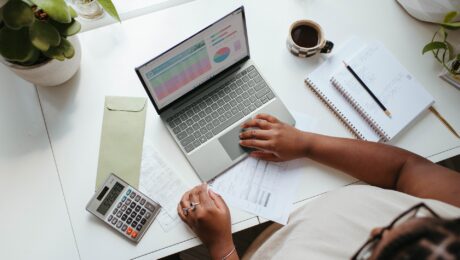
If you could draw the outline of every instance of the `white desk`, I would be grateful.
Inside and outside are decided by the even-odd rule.
[[[84,207],[94,190],[104,98],[107,95],[146,96],[133,68],[185,38],[244,3],[246,10],[251,55],[273,87],[290,109],[305,112],[319,119],[319,131],[326,134],[341,136],[351,136],[325,107],[303,84],[304,77],[315,68],[321,57],[316,57],[305,60],[294,57],[285,48],[285,40],[290,23],[296,19],[307,18],[315,20],[325,28],[327,38],[340,45],[352,34],[382,41],[395,55],[419,80],[437,100],[436,107],[451,123],[456,129],[460,129],[460,118],[455,114],[460,108],[460,92],[436,77],[439,67],[430,55],[421,56],[421,48],[431,37],[436,27],[418,22],[409,17],[393,0],[368,1],[364,0],[344,1],[325,0],[321,1],[224,1],[198,0],[193,2],[84,33],[80,35],[83,51],[81,69],[74,79],[59,88],[38,88],[58,172],[60,177],[77,246],[82,259],[117,258],[122,259],[138,257],[157,258],[188,248],[199,243],[183,225],[167,233],[162,232],[158,224],[153,225],[140,244],[136,247],[122,239],[85,211]],[[394,141],[395,145],[408,149],[436,161],[460,154],[460,143],[432,114],[427,114]],[[302,184],[297,196],[298,205],[303,204],[306,199],[353,182],[352,178],[314,163],[307,163]],[[146,138],[151,138],[174,163],[176,169],[192,184],[197,184],[198,180],[193,171],[170,137],[150,105],[147,119]],[[234,232],[259,223],[258,218],[246,213],[232,209]]]
[[[0,116],[2,123],[0,129],[0,188],[1,192],[0,203],[2,207],[0,218],[2,234],[0,238],[0,259],[75,259],[79,258],[57,171],[55,165],[36,90],[34,86],[20,79],[10,72],[4,66],[0,66],[1,81],[0,86]]]

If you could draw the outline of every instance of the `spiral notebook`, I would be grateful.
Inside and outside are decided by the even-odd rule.
[[[397,135],[434,103],[434,99],[382,44],[378,42],[374,42],[367,44],[354,37],[318,68],[306,78],[305,82],[314,92],[358,138],[370,141],[389,141]],[[358,75],[391,113],[391,117],[388,117],[372,98],[345,67],[343,61],[350,65]]]

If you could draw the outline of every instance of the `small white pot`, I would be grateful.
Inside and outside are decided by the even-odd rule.
[[[1,61],[9,67],[9,69],[20,77],[38,86],[56,86],[68,81],[71,77],[75,75],[79,68],[81,60],[81,49],[80,42],[77,36],[74,36],[67,38],[72,44],[75,50],[75,55],[71,59],[67,59],[63,61],[52,59],[44,63],[31,66],[23,66],[10,63],[4,60]]]

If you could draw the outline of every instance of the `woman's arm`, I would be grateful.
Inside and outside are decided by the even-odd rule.
[[[253,157],[274,161],[283,161],[302,157],[306,157],[344,172],[367,183],[384,188],[393,189],[419,197],[437,199],[460,207],[460,174],[446,168],[437,165],[420,156],[405,150],[385,144],[368,142],[350,139],[330,137],[301,131],[281,122],[274,117],[267,115],[259,115],[254,119],[247,122],[242,127],[248,129],[241,134],[241,145],[259,150],[251,153]]]

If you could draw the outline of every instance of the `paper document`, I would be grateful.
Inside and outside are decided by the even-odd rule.
[[[174,225],[180,221],[177,211],[177,206],[183,194],[191,188],[169,167],[166,164],[155,150],[153,145],[144,143],[142,158],[140,179],[140,183],[139,187],[140,191],[144,193],[163,207],[162,211],[158,217],[160,224],[165,231],[169,231]]]
[[[210,186],[213,190],[221,195],[229,205],[242,209],[257,215],[282,224],[286,224],[291,211],[300,177],[303,172],[303,160],[298,160],[280,163],[267,162],[249,157],[244,160],[227,171],[222,175],[210,182]],[[296,113],[292,113],[296,121],[296,125],[300,130],[311,131],[316,123],[316,120],[304,114]]]

